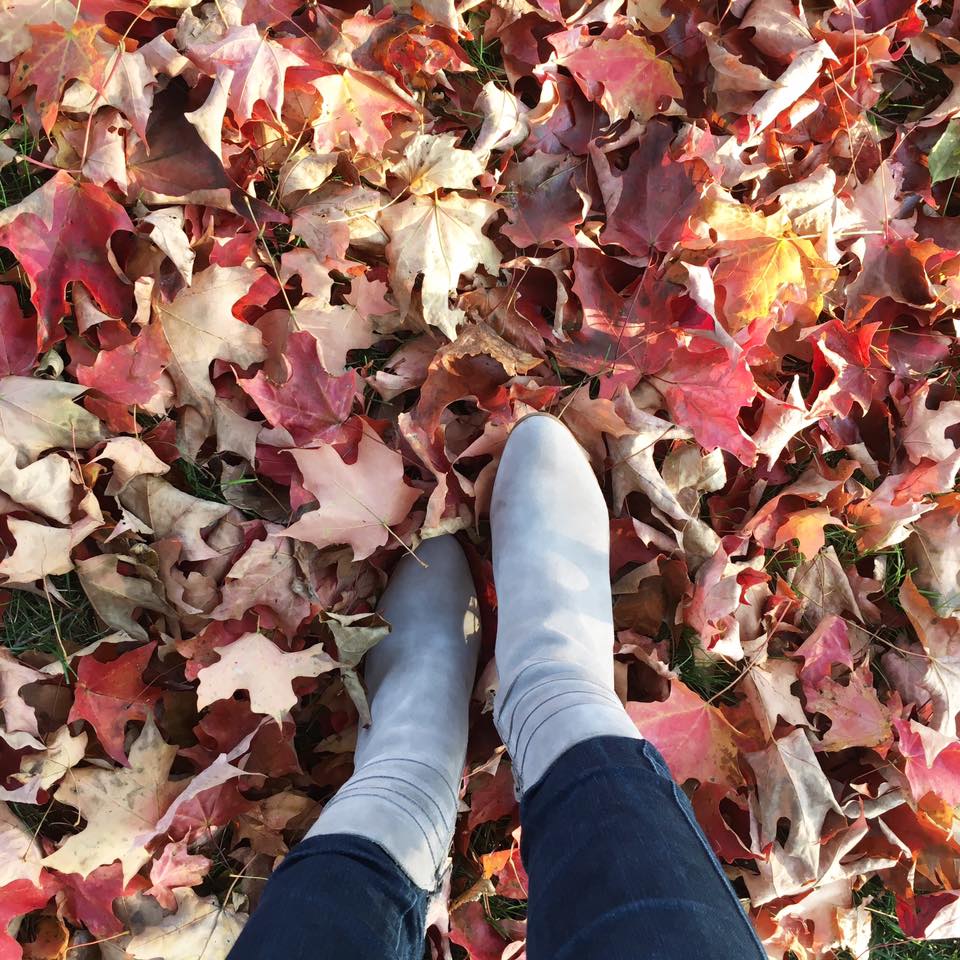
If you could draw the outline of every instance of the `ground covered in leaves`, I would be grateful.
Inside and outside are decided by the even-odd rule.
[[[893,957],[901,942],[960,933],[960,741],[960,449],[960,367],[956,347],[960,274],[960,31],[951,7],[906,0],[730,0],[467,0],[357,9],[291,1],[0,0],[0,606],[0,958],[222,960],[274,867],[350,772],[352,743],[367,708],[357,666],[386,628],[372,612],[392,563],[421,538],[457,531],[469,549],[483,601],[487,665],[496,623],[485,515],[498,456],[512,423],[534,408],[560,415],[588,451],[610,500],[619,689],[639,729],[665,753],[773,958],[864,957]],[[479,676],[451,889],[430,933],[430,954],[486,960],[523,957],[525,889],[509,766],[489,718],[493,671]]]

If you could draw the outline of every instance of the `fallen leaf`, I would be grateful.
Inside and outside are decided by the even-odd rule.
[[[81,561],[77,565],[77,572],[80,583],[93,608],[105,623],[135,639],[147,641],[147,632],[131,615],[138,609],[145,609],[160,613],[169,613],[169,607],[159,591],[156,575],[147,568],[138,568],[137,572],[148,576],[132,576],[120,572],[120,562],[128,561],[135,569],[138,565],[130,558],[115,554],[104,554]]]
[[[91,183],[80,183],[64,172],[59,172],[39,189],[18,204],[0,212],[0,246],[8,247],[22,263],[30,281],[32,299],[44,328],[39,343],[45,347],[63,338],[60,322],[68,310],[66,292],[69,284],[80,282],[106,312],[113,316],[121,316],[131,298],[131,288],[111,263],[109,243],[117,231],[133,231],[133,226],[125,210],[101,188]]]
[[[167,844],[151,866],[150,875],[151,887],[145,892],[155,898],[165,910],[173,911],[177,909],[175,890],[195,886],[201,882],[212,866],[212,862],[205,856],[189,854],[186,843],[181,841]]]
[[[392,526],[404,520],[420,493],[403,483],[403,463],[399,454],[387,447],[370,428],[365,426],[354,464],[346,464],[331,446],[312,450],[295,450],[291,452],[304,478],[304,484],[320,505],[286,529],[286,536],[312,543],[320,547],[341,543],[350,543],[356,560],[362,560],[389,540]]]
[[[672,680],[667,701],[647,703],[627,702],[627,712],[641,734],[658,749],[666,761],[674,778],[680,783],[690,780],[735,786],[743,780],[739,767],[740,746],[738,733],[715,707],[705,702],[679,680]]]
[[[0,433],[18,452],[18,465],[22,466],[35,460],[44,451],[55,448],[70,450],[88,448],[101,439],[101,425],[97,418],[72,401],[84,392],[84,388],[75,384],[24,377],[9,376],[0,378]]]
[[[125,766],[129,763],[123,746],[127,722],[147,720],[161,693],[144,680],[143,674],[157,645],[150,643],[123,654],[111,661],[104,663],[89,655],[80,658],[76,677],[77,689],[67,722],[86,720],[93,728],[106,753],[117,762]]]
[[[682,98],[683,92],[675,78],[673,69],[667,60],[659,57],[651,44],[645,39],[635,34],[628,33],[616,39],[598,39],[561,58],[559,62],[569,69],[587,96],[600,102],[612,121],[624,119],[632,113],[636,120],[644,121],[663,111],[673,98]]]
[[[342,423],[349,418],[358,390],[357,376],[351,371],[341,376],[330,376],[320,366],[318,343],[313,334],[304,331],[291,334],[288,339],[285,357],[288,368],[288,378],[282,383],[275,383],[261,370],[253,378],[241,380],[240,385],[254,401],[272,425],[286,429],[297,444],[308,444],[334,437]]]
[[[142,473],[124,485],[119,497],[122,504],[148,526],[157,537],[175,536],[181,541],[184,559],[201,560],[217,557],[218,552],[203,539],[202,533],[230,513],[232,508],[228,504],[216,503],[191,496],[151,473]]]
[[[209,614],[214,619],[241,619],[245,612],[259,606],[272,610],[287,633],[293,636],[297,628],[310,613],[310,604],[297,590],[302,575],[296,558],[294,544],[285,536],[282,526],[265,523],[266,539],[254,541],[227,573],[222,588],[220,605]]]
[[[11,584],[28,584],[52,575],[64,574],[72,570],[74,566],[70,553],[75,541],[72,529],[52,527],[25,520],[10,518],[7,523],[11,535],[16,542],[16,547],[0,564],[0,573]]]
[[[391,282],[402,315],[410,312],[415,281],[422,276],[421,297],[423,316],[426,322],[437,327],[452,341],[463,315],[449,306],[449,298],[456,291],[461,275],[472,274],[478,265],[495,275],[501,261],[501,255],[492,241],[482,234],[482,229],[498,210],[497,204],[485,199],[464,197],[454,191],[442,198],[414,196],[381,212],[379,222],[390,238],[387,248]]]
[[[216,394],[208,369],[215,359],[231,362],[244,368],[267,358],[260,331],[234,317],[233,308],[259,275],[247,267],[221,267],[212,265],[194,276],[191,286],[184,289],[169,304],[157,299],[153,308],[170,352],[171,359],[167,371],[176,385],[178,404],[196,410],[200,423],[191,433],[190,445],[198,447],[213,425]]]
[[[129,767],[104,769],[90,766],[75,768],[71,776],[63,781],[55,794],[57,801],[76,808],[87,824],[80,832],[68,836],[58,848],[44,859],[43,864],[62,873],[76,873],[86,877],[97,868],[120,860],[125,883],[151,858],[147,846],[136,842],[146,826],[156,823],[183,786],[167,779],[178,748],[167,744],[162,738],[150,713],[141,732],[130,749]]]
[[[161,957],[165,960],[225,960],[243,927],[243,919],[235,912],[222,906],[212,897],[201,898],[187,888],[176,892],[177,911],[139,932],[124,945],[125,953],[139,960],[154,960]]]
[[[319,646],[298,652],[284,652],[261,633],[246,633],[228,646],[215,648],[220,657],[219,661],[201,670],[198,675],[197,703],[200,710],[217,700],[230,698],[236,690],[245,689],[249,693],[251,711],[272,717],[279,724],[298,698],[292,687],[293,680],[302,677],[314,677],[335,668],[337,664]]]

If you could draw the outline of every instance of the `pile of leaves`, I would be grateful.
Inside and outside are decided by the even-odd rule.
[[[610,502],[618,687],[637,726],[666,756],[774,959],[865,955],[880,889],[910,938],[960,933],[960,740],[960,367],[956,347],[960,276],[960,29],[951,6],[907,0],[825,0],[803,9],[791,0],[471,0],[360,8],[294,0],[1,0],[0,14],[0,598],[0,958],[224,958],[272,870],[349,775],[357,726],[366,720],[361,657],[388,629],[373,611],[392,564],[421,539],[456,531],[469,551],[484,609],[485,639],[447,908],[434,912],[429,953],[485,960],[523,957],[525,884],[509,764],[490,721],[495,608],[486,513],[499,454],[513,423],[533,409],[561,416],[591,456]]]

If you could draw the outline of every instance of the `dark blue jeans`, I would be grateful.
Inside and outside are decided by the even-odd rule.
[[[603,736],[577,745],[562,756],[521,802],[522,856],[529,878],[527,960],[765,960],[766,955],[694,817],[691,807],[670,776],[660,754],[645,741]],[[348,836],[322,836],[305,840],[289,854],[268,883],[263,897],[231,953],[229,960],[423,960],[426,897],[381,848],[366,839]]]

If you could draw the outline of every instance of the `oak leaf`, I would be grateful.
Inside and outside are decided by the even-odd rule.
[[[878,747],[890,741],[892,733],[890,712],[880,702],[873,684],[873,676],[866,667],[860,667],[850,673],[846,683],[841,683],[829,677],[823,679],[815,696],[807,698],[807,711],[821,713],[830,720],[830,727],[821,738],[819,749],[832,751],[843,750],[853,747]]]
[[[744,754],[756,776],[758,787],[758,817],[761,843],[766,844],[776,840],[780,820],[785,819],[789,824],[789,834],[783,849],[786,855],[795,858],[808,870],[810,879],[816,877],[819,864],[821,836],[827,814],[840,811],[831,785],[816,758],[806,732],[800,727],[771,743],[763,750]]]

